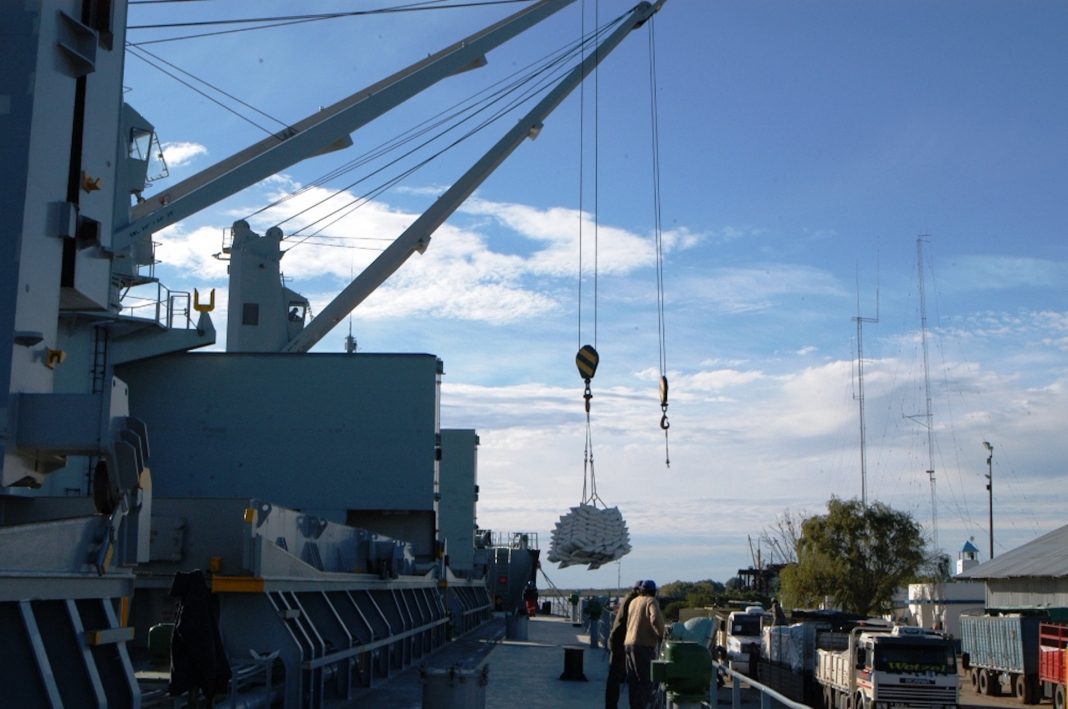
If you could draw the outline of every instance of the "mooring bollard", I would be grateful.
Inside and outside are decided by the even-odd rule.
[[[560,677],[561,680],[570,681],[588,681],[584,673],[583,663],[584,661],[584,648],[580,646],[564,646],[564,670]]]

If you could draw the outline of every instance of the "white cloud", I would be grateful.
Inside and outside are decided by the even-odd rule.
[[[680,292],[693,294],[717,310],[736,314],[765,310],[773,307],[785,296],[805,296],[814,295],[840,297],[846,294],[835,277],[827,271],[811,267],[782,263],[768,263],[746,267],[713,269],[697,277],[689,276],[673,287]]]
[[[939,277],[939,283],[948,290],[959,291],[988,290],[1002,290],[1014,288],[1062,288],[1068,280],[1068,262],[1030,257],[997,255],[993,256],[963,256],[958,258],[956,268]]]
[[[162,144],[162,148],[166,164],[171,168],[183,167],[193,162],[197,157],[208,154],[207,148],[199,143],[189,142],[170,142]]]
[[[703,539],[707,548],[737,549],[786,508],[819,511],[830,495],[859,496],[858,415],[849,360],[813,363],[806,356],[828,348],[805,334],[779,350],[790,357],[733,350],[714,340],[696,342],[692,361],[672,358],[670,421],[666,451],[654,369],[628,361],[596,383],[591,417],[599,492],[608,504],[619,504],[635,538],[645,540],[633,559],[670,537],[678,547]],[[582,496],[584,425],[580,382],[573,378],[571,341],[564,344],[566,372],[515,347],[520,376],[501,386],[493,365],[468,363],[500,351],[501,339],[481,323],[511,326],[506,335],[539,344],[572,312],[579,212],[476,200],[466,216],[440,228],[424,254],[415,254],[356,311],[360,320],[401,325],[411,316],[423,327],[432,319],[467,342],[466,352],[434,350],[450,365],[442,390],[442,426],[476,428],[480,434],[479,477],[483,493],[478,522],[496,529],[542,531],[544,546],[555,520]],[[969,442],[992,440],[997,447],[1002,512],[1008,517],[1034,500],[1037,480],[1064,476],[1048,462],[1065,458],[1060,433],[1066,418],[1065,378],[1026,364],[1046,358],[1062,371],[1068,315],[1053,309],[1009,313],[990,311],[956,318],[933,330],[941,337],[959,337],[968,356],[942,353],[935,418],[940,444],[938,474],[944,548],[979,530],[986,493],[976,481],[983,459]],[[907,362],[878,352],[916,347],[916,333],[872,339],[867,366],[869,494],[927,519],[926,436],[908,416],[922,409]],[[807,297],[852,298],[829,270],[791,263],[741,261],[740,267],[712,267],[671,285],[695,306],[668,316],[685,318],[693,332],[705,332],[708,311],[736,318]],[[333,247],[287,239],[282,266],[289,286],[309,296],[317,312],[388,243],[412,222],[417,215],[372,201],[324,230]],[[182,271],[189,283],[224,284],[226,263],[215,260],[226,224],[187,229],[178,225],[158,234],[160,260]],[[601,226],[601,273],[631,282],[655,263],[651,239],[616,227]],[[252,218],[261,231],[330,196],[318,187]],[[679,230],[665,235],[665,247],[682,250],[723,236]],[[725,580],[723,569],[746,563],[736,555],[707,561],[707,576]],[[627,307],[603,311],[606,323],[630,322],[634,299],[628,291]],[[979,343],[999,350],[996,365],[973,354]],[[296,185],[276,177],[261,186],[273,192]],[[282,226],[289,234],[313,218],[302,214]],[[318,206],[318,215],[339,205],[337,196]],[[492,239],[502,225],[513,232],[505,242]],[[1043,522],[1056,515],[1042,506]],[[215,323],[224,332],[224,311]]]
[[[538,210],[524,205],[496,203],[475,199],[464,209],[470,214],[486,215],[524,237],[523,248],[496,248],[481,231],[445,224],[435,231],[424,254],[413,253],[360,307],[360,316],[370,319],[423,315],[500,324],[519,322],[561,309],[558,288],[569,296],[577,265],[578,211],[565,209]],[[260,233],[277,224],[285,234],[281,267],[288,286],[306,294],[317,312],[417,219],[418,215],[397,210],[380,201],[362,201],[354,194],[315,187],[304,190],[290,178],[276,176],[261,183],[276,204],[251,216],[252,227]],[[226,264],[211,257],[220,250],[221,236],[228,227],[203,227],[187,233],[180,224],[161,232],[159,258],[178,268],[191,269],[206,277],[224,277]],[[619,228],[601,225],[598,269],[602,276],[623,275],[654,264],[653,241]],[[701,239],[682,228],[664,234],[665,249],[690,248]],[[250,210],[229,209],[229,215],[238,219]],[[587,233],[593,233],[593,224],[585,216]]]
[[[169,227],[155,235],[156,246],[155,251],[156,259],[167,266],[190,272],[191,276],[212,280],[225,279],[227,275],[227,262],[214,256],[222,253],[224,229],[216,227],[202,227],[186,233],[180,223]]]
[[[604,224],[596,225],[589,214],[566,208],[539,209],[525,205],[491,202],[477,198],[469,200],[462,209],[465,213],[488,216],[527,239],[543,245],[528,258],[528,267],[533,274],[563,277],[572,277],[578,272],[580,228],[587,252],[584,268],[593,269],[592,239],[596,229],[598,242],[597,267],[601,274],[626,274],[638,268],[652,266],[655,262],[655,246],[652,240],[620,228]],[[670,244],[694,243],[695,238],[686,231],[671,234]],[[670,239],[665,236],[665,248]]]

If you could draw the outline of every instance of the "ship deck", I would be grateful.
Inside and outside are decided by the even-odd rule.
[[[603,701],[608,665],[608,652],[603,648],[590,648],[588,635],[581,626],[573,626],[569,619],[553,616],[537,616],[527,622],[527,640],[505,639],[505,618],[498,617],[432,656],[420,667],[410,668],[381,686],[364,691],[351,702],[341,706],[392,707],[398,709],[421,709],[423,705],[423,668],[432,672],[455,668],[465,674],[469,681],[486,667],[488,682],[484,688],[486,708],[512,708],[520,705],[529,709],[601,706]],[[583,671],[586,681],[560,679],[565,669],[565,650],[582,647]],[[624,687],[620,706],[625,706],[626,691]]]
[[[556,616],[537,616],[527,623],[527,640],[505,639],[505,618],[498,617],[430,657],[421,666],[431,672],[456,668],[469,678],[488,667],[484,697],[486,709],[565,709],[569,707],[603,707],[608,665],[608,652],[603,647],[591,648],[588,635],[582,626],[573,626],[569,619]],[[423,709],[423,680],[420,667],[414,667],[392,678],[381,686],[362,691],[353,701],[339,706],[356,707],[389,707],[399,709]],[[565,672],[565,648],[582,648],[582,671],[587,681],[560,679]],[[741,697],[742,705],[757,706],[760,702],[754,691],[746,687]],[[731,706],[731,690],[729,685],[719,690],[718,704]],[[628,707],[626,686],[622,686],[619,707]],[[457,704],[429,702],[426,706],[461,706]],[[569,670],[574,671],[573,654]]]

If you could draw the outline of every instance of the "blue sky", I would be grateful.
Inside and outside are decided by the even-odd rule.
[[[1068,412],[1068,130],[1067,5],[1055,2],[784,2],[669,0],[652,24],[655,38],[671,459],[667,469],[657,394],[658,361],[648,26],[631,35],[587,85],[552,114],[540,136],[520,148],[414,258],[352,315],[354,333],[365,352],[432,352],[444,359],[442,426],[479,429],[479,524],[502,531],[537,531],[545,547],[554,522],[581,497],[584,432],[582,385],[572,362],[578,345],[594,340],[592,273],[584,273],[579,321],[578,232],[583,208],[584,265],[591,266],[595,230],[598,258],[596,343],[602,363],[593,383],[593,439],[599,494],[627,518],[635,550],[619,564],[597,571],[545,569],[558,586],[603,586],[633,578],[726,580],[750,562],[749,542],[785,512],[819,513],[830,496],[860,496],[859,422],[855,396],[856,314],[880,320],[864,326],[868,494],[932,526],[926,429],[914,419],[924,408],[916,238],[923,233],[939,544],[953,556],[970,536],[988,556],[985,439],[994,444],[995,554],[1061,525]],[[507,5],[336,20],[141,46],[285,122],[293,122],[517,9]],[[359,132],[349,151],[313,158],[157,235],[160,278],[173,289],[219,287],[218,330],[225,333],[225,264],[212,258],[229,223],[545,55],[627,8],[628,3],[585,0],[489,55],[488,67],[452,78]],[[333,247],[303,243],[282,260],[289,284],[321,308],[385,242],[350,239],[394,237],[512,123],[505,120],[328,229]],[[261,138],[263,134],[128,54],[125,99],[156,124],[172,170],[161,189]],[[291,2],[202,2],[131,6],[129,24],[294,14]],[[357,178],[350,175],[251,218],[260,232]],[[366,9],[368,2],[302,2],[300,13]],[[130,30],[128,41],[138,43],[192,30]],[[317,351],[340,351],[347,324],[320,342]]]

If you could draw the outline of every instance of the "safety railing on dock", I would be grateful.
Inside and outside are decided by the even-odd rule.
[[[741,709],[743,701],[742,696],[742,683],[759,693],[760,705],[761,709],[783,706],[792,709],[808,709],[809,705],[789,699],[775,690],[741,673],[731,669],[727,664],[713,661],[714,666],[722,678],[731,677],[731,703],[732,709]]]

